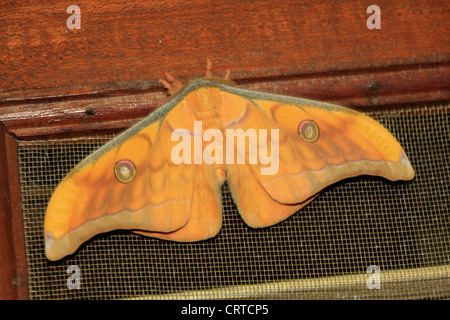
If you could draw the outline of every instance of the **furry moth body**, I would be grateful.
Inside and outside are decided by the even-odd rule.
[[[221,186],[226,179],[237,208],[246,224],[254,228],[268,227],[286,219],[308,203],[325,187],[343,179],[359,175],[376,175],[392,180],[408,180],[414,178],[414,171],[403,149],[392,135],[373,119],[350,109],[329,103],[246,90],[236,87],[233,82],[210,78],[191,81],[163,106],[86,158],[64,178],[54,192],[48,206],[44,223],[45,250],[48,260],[58,260],[76,251],[81,244],[96,234],[118,229],[128,229],[147,236],[182,242],[200,241],[218,235],[222,222]],[[195,143],[187,144],[192,150],[191,161],[173,161],[173,149],[179,147],[180,139],[173,139],[174,132],[182,132],[195,137],[195,121],[202,123],[201,136],[215,131],[225,137],[228,130],[266,130],[267,140],[260,139],[252,145],[234,144],[233,161],[225,161],[227,150],[224,139],[221,147],[216,134],[209,134],[209,141],[202,140],[200,147],[203,152],[215,140],[215,148],[208,153],[215,157],[221,152],[223,161],[194,163]],[[253,148],[266,148],[266,155],[273,154],[277,146],[279,152],[277,172],[267,175],[260,173],[268,164],[259,158],[252,162],[238,163],[239,154],[248,160]],[[179,157],[187,156],[180,151]]]

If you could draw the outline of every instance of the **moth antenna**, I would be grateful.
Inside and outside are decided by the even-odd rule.
[[[171,86],[169,82],[165,80],[160,79],[157,81],[163,85],[165,89],[170,90],[171,88]]]
[[[175,77],[172,76],[169,72],[166,72],[165,71],[164,76],[169,83],[173,83],[176,80]]]
[[[168,90],[168,94],[171,95],[175,94],[175,93],[183,87],[183,83],[177,78],[173,77],[170,73],[166,72],[165,71],[164,78],[165,76],[166,80],[161,79],[157,80],[164,86],[164,88]]]

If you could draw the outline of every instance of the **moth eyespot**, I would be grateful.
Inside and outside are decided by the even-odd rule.
[[[298,131],[301,138],[305,141],[311,143],[313,143],[317,141],[319,137],[319,128],[317,124],[314,121],[310,120],[304,120],[299,124]]]
[[[114,167],[114,173],[117,180],[122,183],[126,184],[132,181],[134,178],[136,174],[136,167],[132,161],[128,160],[123,160],[117,161]]]

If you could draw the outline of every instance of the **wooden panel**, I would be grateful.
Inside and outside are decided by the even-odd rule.
[[[17,163],[17,145],[15,140],[0,127],[0,161],[3,167],[9,170],[0,170],[0,180],[2,184],[0,191],[0,278],[0,299],[23,299],[28,297],[27,276],[27,269],[25,255],[25,249],[23,223],[20,205],[21,201]]]
[[[450,80],[450,65],[432,68],[414,68],[407,70],[394,70],[383,72],[374,72],[363,74],[343,74],[334,76],[296,77],[286,77],[277,81],[260,79],[243,81],[237,81],[241,87],[267,92],[312,98],[339,103],[359,109],[365,109],[371,106],[399,104],[414,101],[441,100],[450,99],[448,84]],[[58,99],[30,102],[8,106],[0,107],[0,120],[9,132],[22,140],[80,134],[85,134],[89,132],[118,132],[131,126],[165,103],[167,99],[167,95],[161,86],[159,89],[140,93],[98,97],[88,96],[81,99]],[[404,88],[407,83],[410,87]]]
[[[170,0],[148,1],[114,1],[102,2],[91,0],[79,2],[81,10],[81,29],[69,30],[66,26],[68,4],[53,0],[44,3],[29,0],[17,2],[9,1],[0,7],[3,22],[0,26],[0,75],[0,103],[26,99],[105,93],[123,90],[146,90],[157,86],[157,79],[167,69],[183,77],[201,75],[201,67],[207,56],[217,61],[217,70],[232,69],[234,79],[250,79],[280,76],[311,75],[326,76],[328,72],[382,69],[401,66],[448,65],[450,49],[450,31],[449,3],[436,0],[418,0],[413,2],[380,0],[376,3],[381,9],[381,30],[369,30],[366,25],[368,1],[316,1],[263,0],[231,1],[178,1]],[[326,92],[329,88],[314,85],[312,91]],[[421,89],[428,85],[426,80]]]
[[[11,224],[11,213],[9,209],[9,194],[3,191],[0,195],[0,244],[1,242],[0,251],[0,261],[2,261],[2,265],[0,268],[0,298],[15,298],[16,294],[13,284],[13,280],[15,276],[14,251],[11,241],[12,235]],[[6,163],[6,144],[4,131],[0,130],[0,158],[2,163]],[[6,170],[0,170],[0,178],[3,184],[8,185],[8,178]]]

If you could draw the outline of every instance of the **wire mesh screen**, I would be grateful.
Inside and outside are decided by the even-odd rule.
[[[112,137],[100,136],[59,140],[33,141],[20,142],[19,159],[30,295],[31,299],[115,299],[119,298],[182,299],[222,298],[291,299],[450,298],[450,234],[449,193],[450,177],[449,116],[450,106],[423,106],[368,113],[391,131],[404,148],[416,172],[414,181],[393,183],[383,179],[365,177],[349,179],[328,188],[310,204],[287,220],[273,227],[262,229],[253,229],[247,226],[240,217],[229,193],[227,185],[223,187],[224,219],[221,231],[215,238],[196,243],[176,243],[137,235],[127,231],[117,231],[99,235],[87,242],[74,254],[59,262],[49,262],[44,255],[43,223],[47,203],[56,185],[77,163]],[[79,288],[68,288],[70,265],[76,266],[79,277]]]

